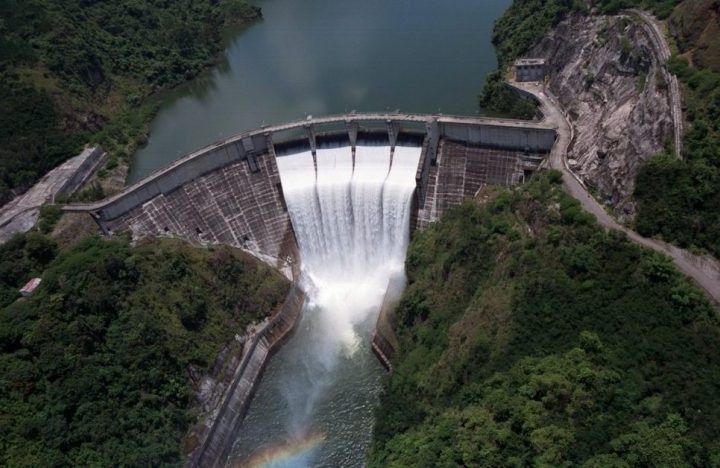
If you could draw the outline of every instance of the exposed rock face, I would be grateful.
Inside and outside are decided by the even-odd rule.
[[[571,167],[606,205],[612,208],[621,221],[631,220],[636,212],[631,198],[636,172],[643,161],[660,152],[673,137],[673,124],[669,98],[664,77],[650,38],[642,24],[629,17],[588,17],[577,15],[564,20],[530,52],[530,56],[546,58],[551,71],[550,88],[563,104],[575,129],[575,137],[568,151],[568,159]]]

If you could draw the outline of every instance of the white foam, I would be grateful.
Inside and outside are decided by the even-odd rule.
[[[350,148],[321,149],[316,152],[317,172],[316,176],[311,153],[307,152],[278,158],[278,167],[285,197],[298,241],[307,290],[311,301],[317,304],[328,333],[327,358],[333,360],[338,352],[352,353],[359,342],[354,328],[377,312],[392,276],[404,274],[404,259],[409,237],[410,206],[415,187],[415,175],[421,148],[396,147],[392,163],[389,146],[373,147],[357,146],[354,167]]]

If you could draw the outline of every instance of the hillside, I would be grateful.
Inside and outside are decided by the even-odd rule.
[[[622,222],[633,219],[636,211],[633,195],[636,175],[643,162],[651,159],[673,142],[674,128],[668,82],[670,78],[664,69],[665,60],[660,59],[644,22],[626,17],[571,14],[557,25],[527,53],[531,56],[545,58],[553,69],[546,83],[547,88],[557,97],[573,128],[574,138],[567,150],[566,157],[569,167],[579,177],[598,200],[612,210],[613,215]]]
[[[677,40],[681,52],[689,58],[699,68],[709,69],[716,72],[720,72],[720,0],[696,0],[682,2],[675,10],[669,20],[670,31]]]
[[[716,34],[718,26],[718,2],[684,1],[676,9],[669,21],[671,31],[675,32],[681,54],[670,59],[670,70],[677,75],[682,87],[684,114],[686,125],[683,154],[679,160],[674,154],[663,154],[648,161],[637,174],[634,197],[637,201],[638,211],[635,221],[636,230],[644,236],[659,236],[682,247],[706,250],[716,257],[720,257],[720,186],[720,61],[720,35]],[[690,32],[704,30],[699,36]]]
[[[155,2],[148,0],[5,0],[0,3],[0,203],[5,203],[16,193],[25,189],[51,168],[78,152],[82,145],[92,141],[102,144],[111,154],[110,168],[117,166],[118,158],[129,156],[144,135],[145,129],[155,110],[148,97],[193,77],[213,62],[220,49],[223,30],[260,17],[259,9],[249,6],[244,0]]]
[[[201,383],[199,377],[217,367],[216,358],[250,322],[264,318],[283,302],[290,284],[280,274],[240,251],[226,247],[198,249],[174,240],[149,240],[134,248],[124,239],[106,240],[91,236],[57,258],[51,241],[46,241],[44,261],[50,260],[37,295],[0,309],[0,466],[154,466],[183,464],[182,440],[197,417],[195,396]]]
[[[619,216],[639,233],[649,237],[656,236],[682,247],[708,252],[716,257],[720,255],[720,178],[720,73],[714,70],[714,57],[720,57],[720,43],[714,40],[718,17],[717,1],[693,0],[678,1],[624,0],[600,0],[592,2],[593,12],[601,14],[613,14],[630,7],[646,8],[667,21],[681,52],[670,61],[670,69],[681,81],[686,128],[682,156],[663,151],[652,157],[630,158],[631,168],[616,163],[609,171],[587,170],[589,177],[585,182],[592,187],[598,187],[599,197],[613,207],[621,199]],[[590,14],[589,3],[582,1],[545,0],[514,0],[511,6],[495,25],[493,41],[498,51],[500,70],[490,75],[480,98],[480,106],[492,113],[527,118],[534,114],[534,110],[508,90],[504,83],[504,72],[514,59],[530,51],[554,28],[573,13]],[[603,150],[593,160],[624,160],[628,154],[613,154],[614,148]],[[624,172],[609,184],[608,174],[614,171]],[[642,139],[629,142],[631,146],[643,146],[646,142]],[[625,187],[620,191],[602,187]],[[603,38],[598,36],[598,42],[602,45]],[[634,177],[634,181],[622,178]]]
[[[519,99],[504,86],[504,72],[515,59],[526,53],[534,46],[553,28],[572,13],[588,14],[592,12],[599,14],[615,14],[626,8],[647,8],[663,19],[671,14],[679,0],[514,0],[509,8],[496,22],[494,26],[492,40],[497,52],[499,66],[497,71],[489,75],[479,98],[479,102],[482,108],[489,113],[520,118],[530,118],[534,113],[527,103]]]
[[[720,378],[720,329],[715,312],[699,292],[676,271],[668,259],[636,247],[618,235],[605,232],[561,189],[559,173],[546,171],[518,190],[494,189],[460,207],[412,239],[406,264],[409,283],[398,307],[395,325],[401,347],[377,415],[371,466],[493,466],[543,464],[551,466],[705,466],[717,460],[720,435],[720,408],[716,407]]]

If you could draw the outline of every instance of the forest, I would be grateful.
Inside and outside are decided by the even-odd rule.
[[[222,31],[259,18],[261,11],[242,0],[205,1],[97,0],[3,0],[0,4],[0,203],[7,202],[14,194],[27,188],[51,168],[78,152],[85,143],[99,143],[110,152],[112,161],[129,156],[142,139],[155,108],[149,97],[191,78],[213,63],[222,45]]]
[[[677,272],[668,258],[633,245],[620,234],[605,231],[562,189],[560,172],[552,171],[537,174],[529,184],[518,189],[490,189],[469,201],[412,239],[406,262],[409,284],[400,302],[394,322],[400,349],[378,411],[370,466],[408,466],[709,466],[720,461],[720,409],[716,403],[720,382],[720,330],[716,313],[700,291]]]
[[[86,238],[69,251],[59,252],[51,239],[37,233],[10,241],[23,252],[17,267],[39,268],[47,263],[40,288],[33,297],[12,302],[0,309],[0,465],[18,467],[83,466],[150,466],[183,465],[183,439],[197,419],[197,376],[209,372],[220,350],[233,341],[234,334],[271,313],[284,299],[290,285],[282,275],[238,250],[222,246],[198,249],[176,240],[147,240],[134,247],[123,236],[105,240],[95,237]],[[4,254],[4,267],[14,262]]]

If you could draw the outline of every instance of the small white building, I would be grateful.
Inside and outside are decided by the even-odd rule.
[[[545,77],[545,67],[546,63],[544,59],[534,58],[527,58],[523,59],[520,59],[515,62],[515,76],[517,82],[521,82],[544,81]]]
[[[41,278],[33,278],[24,285],[20,290],[20,294],[24,297],[28,297],[32,296],[42,281]]]

